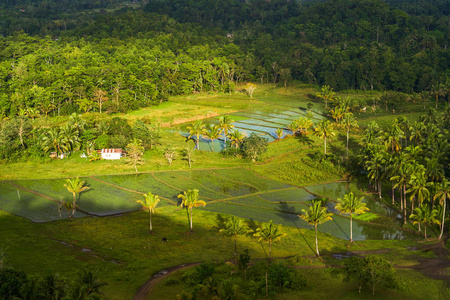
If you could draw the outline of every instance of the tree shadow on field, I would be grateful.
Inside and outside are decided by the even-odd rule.
[[[255,230],[260,226],[251,218],[247,220],[246,224],[250,230],[247,234],[247,236],[253,236],[253,233],[257,231]]]
[[[303,134],[299,134],[301,135],[296,135],[295,138],[301,145],[311,145],[313,144],[313,140],[308,137],[310,136]]]
[[[217,230],[224,229],[226,228],[226,222],[229,220],[225,218],[220,214],[217,214],[216,217],[216,224],[215,228],[219,229]]]
[[[298,225],[301,224],[298,222],[305,222],[307,221],[303,221],[299,219],[298,221],[293,221],[294,225],[293,227],[295,227],[302,238],[305,242],[306,244],[314,255],[315,255],[315,248],[314,241],[313,239],[313,244],[310,244],[310,241],[308,241],[301,229],[305,229]],[[310,228],[311,230],[311,226],[309,226]]]

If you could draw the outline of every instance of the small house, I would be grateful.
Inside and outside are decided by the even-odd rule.
[[[107,159],[111,160],[120,159],[123,155],[124,154],[121,148],[117,148],[119,149],[102,149],[100,153],[101,153],[102,160],[103,159]]]

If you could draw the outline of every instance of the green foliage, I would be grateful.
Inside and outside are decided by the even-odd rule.
[[[241,148],[245,156],[253,161],[256,161],[263,153],[267,151],[268,141],[267,139],[257,135],[253,133],[248,137],[244,138],[243,141]]]
[[[344,270],[345,276],[344,281],[357,283],[360,293],[362,287],[366,286],[371,289],[373,294],[375,294],[375,288],[380,285],[388,287],[395,287],[395,270],[391,263],[379,256],[373,255],[368,255],[367,257],[361,258],[354,256],[345,260],[345,266]]]

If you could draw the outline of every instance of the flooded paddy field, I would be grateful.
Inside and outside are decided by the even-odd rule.
[[[179,205],[178,195],[188,189],[199,189],[200,198],[208,204],[198,209],[220,213],[234,215],[254,221],[267,222],[272,219],[275,223],[298,228],[313,228],[297,216],[307,209],[311,200],[318,198],[323,199],[329,211],[333,213],[333,220],[319,226],[319,230],[339,238],[348,239],[350,225],[348,216],[340,214],[335,208],[336,200],[349,191],[347,182],[338,182],[302,187],[298,187],[267,179],[246,168],[231,168],[229,169],[217,169],[157,172],[123,175],[105,175],[82,178],[90,189],[81,193],[77,203],[79,210],[75,217],[114,215],[142,209],[136,201],[143,199],[143,194],[149,192],[159,195],[162,199],[158,206]],[[72,201],[72,194],[64,187],[65,179],[20,180],[0,182],[0,209],[36,222],[46,222],[68,217],[67,212],[58,210],[60,201]],[[401,239],[414,236],[410,232],[401,230],[395,212],[373,200],[366,199],[367,204],[376,219],[372,222],[353,220],[353,236],[355,240],[376,239]]]

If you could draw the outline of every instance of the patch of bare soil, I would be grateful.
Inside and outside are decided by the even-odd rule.
[[[449,250],[448,252],[443,241],[438,242],[434,244],[419,245],[410,250],[420,250],[424,252],[432,251],[438,258],[426,258],[424,257],[414,258],[420,263],[409,268],[416,270],[429,277],[433,279],[442,280],[450,287],[450,277],[449,272],[447,268],[450,268]]]
[[[155,284],[173,273],[180,270],[194,266],[201,264],[199,263],[201,262],[196,262],[194,263],[189,263],[171,267],[161,270],[157,273],[140,287],[134,297],[133,300],[141,300],[148,299],[148,297],[151,291]]]

